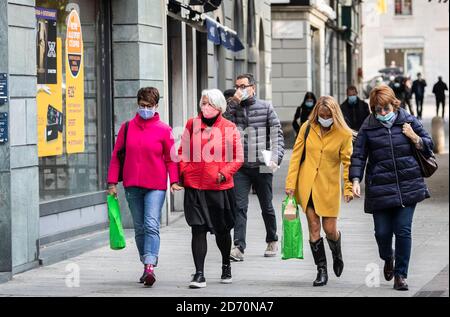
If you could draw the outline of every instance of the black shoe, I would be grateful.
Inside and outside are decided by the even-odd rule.
[[[317,269],[318,273],[316,279],[313,283],[313,287],[318,287],[327,285],[328,280],[327,265],[327,261],[325,251],[323,238],[322,238],[316,242],[310,242],[310,244],[315,263],[317,265]]]
[[[395,276],[394,289],[398,291],[409,291],[409,287],[407,283],[406,279],[400,276]]]
[[[337,241],[333,241],[327,238],[329,246],[332,252],[333,260],[333,269],[335,273],[336,276],[339,277],[341,276],[344,268],[344,264],[342,255],[341,246],[341,237],[342,235],[339,231],[339,238]]]
[[[224,265],[222,266],[222,270],[221,283],[224,284],[231,284],[232,282],[231,265]]]
[[[387,282],[388,281],[392,281],[392,280],[394,277],[394,257],[392,257],[392,258],[386,261],[385,260],[384,272],[384,276]]]
[[[198,289],[205,288],[206,286],[206,280],[204,276],[203,272],[197,272],[194,276],[189,286],[189,288],[194,289]]]

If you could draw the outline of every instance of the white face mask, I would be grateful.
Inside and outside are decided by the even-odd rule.
[[[332,126],[334,122],[333,119],[334,118],[327,119],[327,120],[320,117],[319,118],[318,120],[319,122],[324,128],[328,128]]]

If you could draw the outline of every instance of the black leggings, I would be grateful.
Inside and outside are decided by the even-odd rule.
[[[208,230],[203,227],[192,227],[192,251],[195,265],[196,269],[196,272],[204,272],[204,265],[207,252],[207,236]],[[221,234],[216,234],[216,242],[222,256],[222,261],[223,265],[230,265],[230,253],[232,241],[231,235],[231,231]]]

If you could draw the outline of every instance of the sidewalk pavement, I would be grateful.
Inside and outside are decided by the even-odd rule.
[[[363,213],[363,200],[357,200],[348,205],[343,203],[339,225],[342,232],[345,267],[343,275],[338,279],[333,274],[331,252],[327,249],[330,277],[328,286],[321,288],[312,287],[316,272],[308,242],[306,218],[301,214],[304,233],[305,260],[282,261],[280,257],[264,259],[265,241],[265,230],[256,196],[250,198],[248,229],[248,247],[245,257],[245,262],[232,264],[233,285],[220,285],[221,258],[213,237],[208,238],[208,254],[205,265],[208,288],[200,290],[189,290],[188,285],[194,270],[190,244],[191,232],[183,218],[161,231],[161,254],[155,287],[147,289],[136,283],[142,272],[132,232],[128,232],[127,248],[122,251],[112,251],[106,246],[68,260],[16,275],[12,281],[0,285],[0,296],[75,296],[174,297],[318,297],[367,297],[448,296],[449,232],[449,187],[449,154],[439,155],[440,171],[428,183],[433,197],[417,207],[413,231],[413,251],[411,260],[409,282],[410,292],[397,292],[392,289],[392,282],[385,282],[382,276],[383,263],[379,258],[373,232],[373,222],[371,216]],[[274,205],[278,213],[279,233],[281,237],[281,203],[284,197],[284,181],[291,152],[288,153],[281,170],[277,172],[274,181]],[[426,111],[425,126],[431,121],[432,111]],[[76,280],[79,274],[79,286]]]

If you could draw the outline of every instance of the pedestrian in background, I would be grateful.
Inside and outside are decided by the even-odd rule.
[[[412,96],[412,83],[411,78],[412,77],[408,76],[404,78],[404,82],[403,83],[405,91],[404,94],[404,98],[405,108],[408,108],[411,115],[415,116],[415,113],[411,102]]]
[[[308,119],[313,109],[317,102],[317,99],[313,92],[307,92],[301,105],[297,108],[292,125],[293,125],[294,130],[296,133],[297,136],[299,134],[300,128]]]
[[[119,150],[126,149],[126,154],[123,169],[123,182],[126,196],[133,220],[135,232],[135,238],[141,261],[144,265],[144,272],[139,282],[152,287],[156,280],[155,271],[158,262],[160,247],[160,225],[162,209],[165,200],[169,174],[172,192],[183,189],[178,185],[179,180],[178,167],[176,160],[172,158],[171,153],[174,142],[171,128],[161,121],[157,111],[160,95],[156,88],[150,87],[139,90],[137,97],[138,105],[137,114],[134,119],[122,125],[113,152],[108,174],[109,194],[117,196],[117,184],[119,180],[120,162],[118,156]]]
[[[352,185],[348,177],[349,173],[350,159],[352,152],[352,141],[353,133],[346,123],[338,103],[334,98],[329,96],[320,98],[310,117],[309,121],[303,125],[298,136],[293,152],[286,181],[286,194],[295,197],[306,214],[309,228],[310,245],[318,273],[313,286],[325,286],[328,281],[327,259],[325,252],[324,240],[321,236],[321,230],[323,226],[333,257],[333,270],[339,278],[343,271],[344,265],[341,247],[341,233],[337,227],[342,195],[341,184],[342,178],[344,182],[344,198],[347,203],[353,199],[352,190]],[[343,173],[340,172],[343,165]]]
[[[347,98],[341,106],[342,113],[348,126],[357,133],[365,119],[370,115],[370,111],[369,106],[366,102],[358,97],[358,89],[354,86],[349,86],[347,89]]]
[[[385,261],[384,274],[387,281],[391,281],[395,277],[394,288],[401,291],[408,290],[407,280],[412,241],[412,224],[416,205],[431,196],[422,176],[420,167],[414,155],[414,147],[418,150],[422,151],[425,157],[432,157],[433,142],[418,119],[408,113],[400,107],[400,102],[395,96],[394,92],[387,86],[376,87],[371,93],[370,102],[372,113],[364,123],[356,140],[350,171],[350,178],[353,182],[353,192],[356,197],[360,197],[361,193],[360,183],[365,175],[366,192],[365,199],[365,211],[373,215],[375,227],[375,235],[381,259]],[[395,234],[395,252],[392,248],[392,243]]]
[[[448,89],[447,84],[443,82],[443,80],[441,76],[439,76],[438,81],[434,86],[433,91],[434,96],[435,94],[436,100],[436,116],[439,117],[439,111],[441,104],[442,106],[442,117],[444,120],[445,116],[446,97],[445,92],[449,90]]]
[[[244,260],[244,254],[246,247],[247,214],[249,201],[249,192],[252,184],[256,191],[261,208],[266,230],[266,239],[267,247],[264,253],[264,257],[276,257],[278,250],[278,242],[276,215],[273,205],[273,172],[277,170],[282,161],[284,154],[284,137],[280,121],[274,109],[273,105],[256,97],[256,82],[253,74],[245,74],[237,77],[236,84],[236,95],[229,100],[226,116],[231,121],[244,133],[244,157],[245,161],[243,166],[234,177],[237,203],[236,223],[234,231],[234,247],[231,251],[230,258],[234,261],[240,262]],[[266,163],[264,153],[272,154]]]
[[[232,243],[231,232],[235,223],[235,216],[236,202],[233,176],[243,164],[243,151],[239,132],[234,124],[221,116],[226,110],[226,101],[222,93],[216,89],[203,91],[200,104],[201,113],[198,117],[189,120],[182,138],[179,154],[181,159],[180,166],[180,173],[185,190],[184,209],[187,222],[192,229],[192,250],[196,271],[189,288],[206,288],[206,280],[204,274],[204,265],[207,252],[207,232],[215,235],[217,245],[222,255],[222,271],[221,282],[225,284],[232,283],[230,259],[229,255]]]
[[[405,99],[405,87],[404,83],[403,76],[393,76],[393,81],[391,77],[391,81],[389,85],[389,86],[394,92],[396,97],[401,103],[401,107],[405,109],[406,108]]]
[[[417,116],[419,120],[422,120],[423,108],[424,99],[425,95],[425,90],[427,86],[427,82],[423,78],[421,73],[417,73],[417,79],[413,83],[412,89],[412,93],[415,97],[417,109]]]

